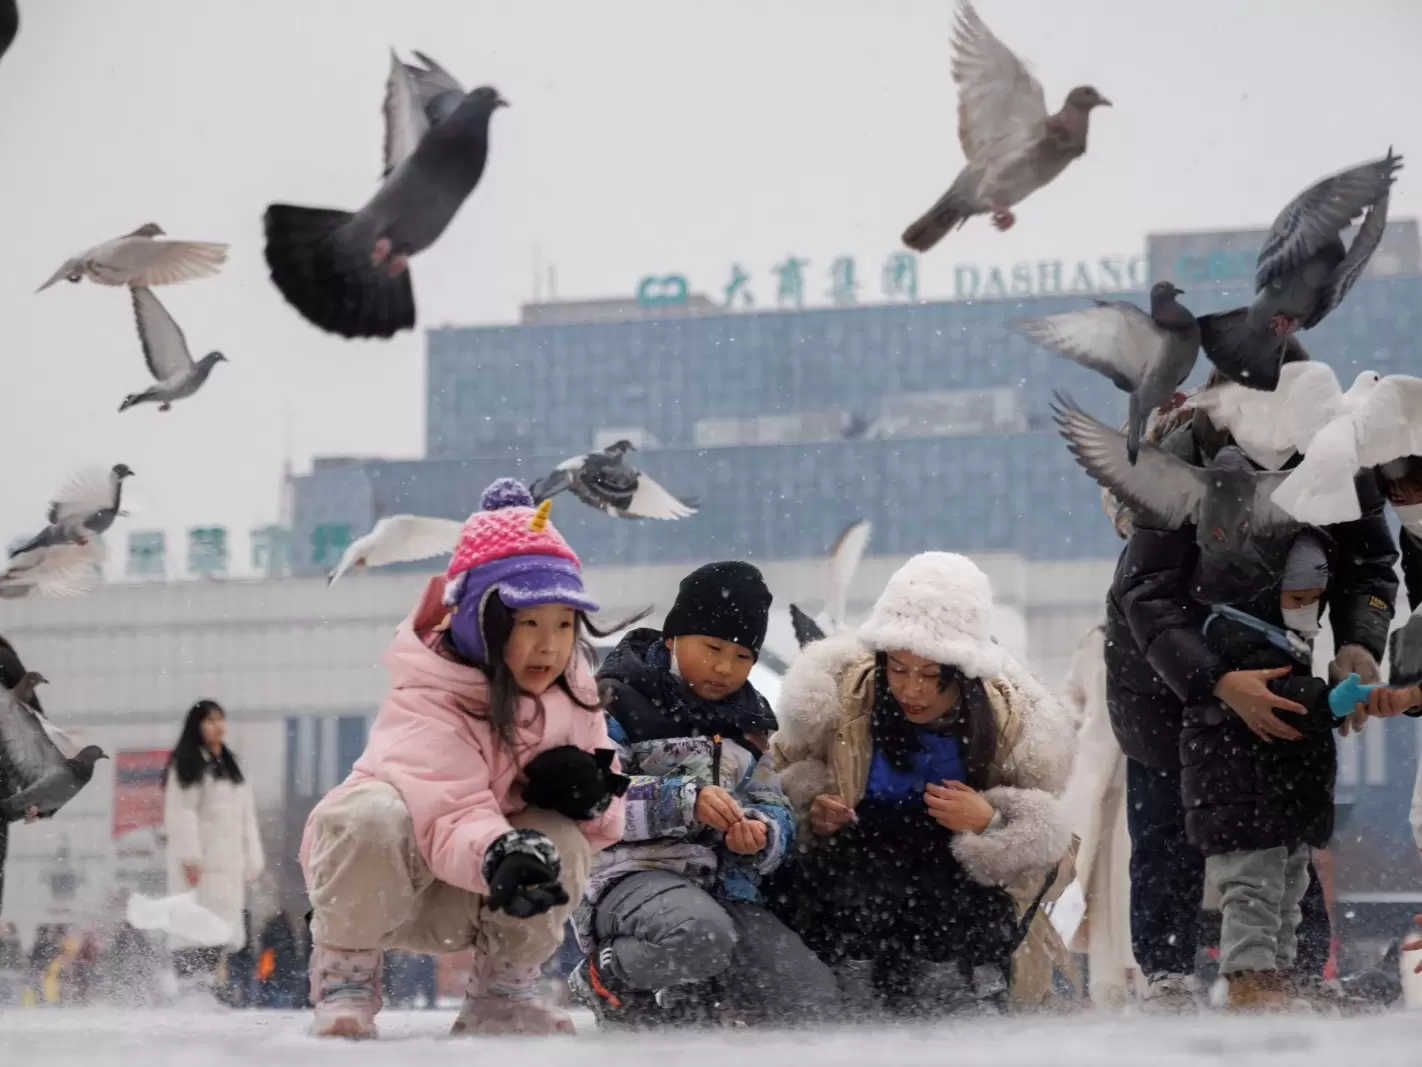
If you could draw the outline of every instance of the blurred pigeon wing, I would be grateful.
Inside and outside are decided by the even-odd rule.
[[[430,125],[422,102],[414,71],[400,60],[391,49],[391,66],[383,108],[385,127],[383,176],[387,176],[402,162],[412,154]]]
[[[101,538],[92,537],[87,545],[67,544],[43,547],[10,558],[8,568],[0,577],[0,597],[22,597],[33,591],[42,596],[52,598],[77,596],[93,591],[102,581],[102,565],[107,556],[107,550]]]
[[[1090,308],[1044,316],[1024,321],[1018,329],[1032,341],[1108,377],[1123,391],[1133,392],[1163,353],[1166,338],[1146,312],[1129,302],[1097,302]]]
[[[1344,171],[1324,179],[1303,192],[1287,205],[1275,220],[1259,252],[1255,280],[1256,290],[1263,290],[1270,282],[1284,276],[1338,237],[1354,219],[1386,193],[1392,182],[1391,174],[1399,163],[1390,153],[1388,157]]]
[[[228,245],[223,243],[179,241],[131,237],[110,242],[101,258],[95,257],[96,281],[112,285],[147,286],[172,284],[209,277],[217,274],[226,260]]]
[[[1364,468],[1376,467],[1403,457],[1422,455],[1422,379],[1405,375],[1389,375],[1380,380],[1352,416],[1359,446],[1359,467]]]
[[[73,476],[61,487],[51,504],[48,521],[52,524],[87,518],[96,512],[113,506],[114,492],[111,468],[94,466],[81,471]]]
[[[1169,530],[1196,521],[1208,486],[1207,471],[1182,461],[1148,442],[1142,442],[1137,463],[1132,465],[1128,457],[1126,436],[1106,426],[1077,408],[1069,399],[1058,394],[1053,410],[1055,419],[1074,456],[1094,479],[1135,510],[1153,518]]]
[[[634,517],[669,520],[684,518],[694,514],[698,509],[676,498],[645,473],[641,473],[638,478],[636,490],[628,507],[624,509],[626,514]]]
[[[464,523],[454,520],[408,515],[396,515],[381,520],[369,536],[370,542],[364,553],[367,564],[373,566],[421,560],[452,553],[457,546]]]
[[[11,692],[0,692],[0,772],[0,779],[12,794],[27,789],[65,766],[65,756],[49,736],[35,712],[15,698]]]
[[[1343,261],[1333,272],[1326,291],[1324,308],[1316,315],[1316,322],[1338,307],[1365,270],[1372,256],[1382,241],[1387,225],[1389,195],[1385,192],[1381,199],[1369,209]]]
[[[990,31],[968,0],[961,0],[953,39],[952,76],[959,88],[958,120],[960,144],[969,163],[986,166],[1016,152],[1031,143],[1048,114],[1041,84],[1028,71],[1021,60]]]
[[[540,504],[545,500],[571,488],[574,481],[574,475],[567,469],[565,464],[543,478],[536,480],[530,487],[530,494],[536,504]],[[581,457],[576,461],[581,465]]]
[[[154,899],[135,892],[130,895],[125,916],[129,924],[138,930],[161,932],[180,937],[195,944],[215,947],[225,944],[231,934],[229,924],[218,915],[198,903],[196,892],[191,891],[163,898]]]
[[[815,620],[810,617],[796,605],[792,603],[789,607],[793,630],[798,644],[801,649],[816,641],[823,640],[826,636],[824,631]]]
[[[152,291],[145,287],[137,286],[130,289],[137,330],[146,363],[150,372],[157,381],[165,382],[183,375],[192,369],[194,364],[183,332]]]
[[[865,519],[860,519],[845,529],[836,540],[831,550],[829,562],[829,587],[826,598],[826,609],[835,626],[840,627],[845,624],[848,590],[869,542],[872,532],[872,523]]]

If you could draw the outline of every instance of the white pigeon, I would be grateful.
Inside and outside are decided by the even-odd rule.
[[[1304,458],[1272,495],[1273,502],[1300,521],[1316,526],[1356,520],[1362,515],[1354,480],[1359,470],[1370,469],[1407,456],[1422,454],[1422,379],[1404,375],[1381,376],[1371,371],[1359,374],[1352,387],[1338,398],[1336,409],[1326,423],[1322,423],[1304,449]]]
[[[85,279],[104,285],[149,286],[171,284],[208,277],[217,274],[227,257],[228,244],[219,243],[170,240],[156,240],[165,233],[157,224],[149,223],[130,233],[95,246],[66,261],[37,291],[41,292],[62,280],[78,283]]]
[[[848,591],[872,536],[872,522],[860,518],[843,530],[832,546],[827,566],[828,578],[824,606],[819,616],[812,619],[795,604],[789,606],[797,640],[802,648],[813,641],[844,632],[847,628],[847,605]]]
[[[146,364],[157,383],[144,391],[126,396],[119,408],[120,412],[138,404],[148,402],[159,403],[159,411],[169,411],[173,401],[190,397],[203,385],[216,363],[226,361],[226,357],[219,351],[209,352],[197,362],[193,360],[182,330],[151,290],[145,286],[133,286],[130,290],[137,329]]]
[[[131,926],[141,931],[157,931],[172,935],[201,946],[217,947],[227,943],[231,931],[227,921],[198,903],[196,892],[190,891],[162,898],[154,899],[135,892],[129,896],[126,911],[126,919]]]
[[[107,549],[101,537],[90,537],[86,544],[66,543],[46,545],[16,554],[10,557],[0,577],[0,598],[23,598],[34,592],[44,597],[70,597],[85,594],[96,588],[103,580],[102,566],[107,556]]]
[[[1227,380],[1198,392],[1187,400],[1187,406],[1205,411],[1216,428],[1226,430],[1251,459],[1270,470],[1279,470],[1296,454],[1305,451],[1319,429],[1339,412],[1342,395],[1335,373],[1327,364],[1311,361],[1286,363],[1280,368],[1278,385],[1274,391],[1268,392],[1247,387]]]
[[[400,514],[380,519],[369,533],[351,543],[328,578],[328,586],[353,567],[364,568],[425,559],[454,552],[464,524],[456,520]]]

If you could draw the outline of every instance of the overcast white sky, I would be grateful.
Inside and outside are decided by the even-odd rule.
[[[299,470],[317,453],[418,455],[423,448],[424,343],[418,331],[391,342],[348,343],[309,328],[269,285],[261,252],[261,213],[271,200],[355,209],[380,174],[380,106],[390,47],[423,49],[471,85],[494,84],[513,105],[494,119],[490,163],[480,187],[439,244],[413,264],[421,324],[511,322],[531,292],[536,245],[566,298],[627,295],[647,272],[680,271],[714,297],[736,261],[751,271],[762,304],[770,295],[769,267],[790,254],[806,257],[817,303],[834,256],[855,255],[874,298],[878,267],[905,225],[939,195],[961,164],[949,63],[950,0],[523,0],[21,0],[21,34],[0,64],[0,117],[5,253],[0,259],[0,322],[4,322],[0,539],[38,529],[50,493],[78,466],[124,461],[134,468],[135,525],[165,527],[175,548],[189,524],[228,524],[237,533],[235,571],[244,569],[246,527],[275,518],[281,462],[288,446]],[[1173,0],[978,0],[983,19],[1034,67],[1054,108],[1072,85],[1092,82],[1117,106],[1095,113],[1088,156],[1018,209],[1018,227],[1004,236],[979,219],[924,258],[921,296],[950,296],[954,265],[1137,253],[1150,230],[1265,225],[1292,194],[1325,173],[1381,154],[1390,143],[1413,155],[1392,196],[1393,218],[1422,214],[1422,4],[1414,0]],[[148,384],[125,293],[89,285],[33,291],[71,253],[152,220],[176,236],[231,242],[231,262],[220,278],[159,291],[198,354],[218,347],[229,356],[200,395],[161,415],[151,406],[117,414],[119,400]],[[128,526],[121,520],[114,543],[118,563]]]

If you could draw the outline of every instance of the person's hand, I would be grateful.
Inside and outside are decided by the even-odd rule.
[[[200,882],[202,874],[202,869],[200,864],[193,862],[184,862],[182,866],[183,875],[187,885],[194,888],[198,886]]]
[[[768,838],[766,825],[755,819],[744,818],[733,826],[726,834],[725,842],[728,849],[738,854],[751,855],[761,852],[766,846]]]
[[[1275,739],[1298,740],[1303,736],[1299,731],[1278,718],[1274,711],[1286,711],[1296,714],[1307,714],[1307,709],[1295,702],[1274,694],[1266,684],[1271,680],[1289,675],[1293,671],[1289,666],[1271,669],[1231,671],[1222,677],[1215,687],[1214,695],[1234,711],[1251,731],[1263,741],[1270,742]]]
[[[1422,704],[1422,689],[1417,686],[1375,688],[1369,694],[1367,709],[1369,717],[1382,718],[1396,717]]]
[[[928,784],[925,789],[925,799],[930,817],[950,831],[980,833],[986,830],[995,812],[991,803],[970,787],[958,781],[945,781],[942,785]]]
[[[1418,937],[1411,941],[1404,941],[1401,947],[1404,952],[1422,950],[1422,937]],[[1414,926],[1422,929],[1422,915],[1414,915]],[[1422,974],[1422,962],[1419,962],[1414,969],[1414,974]]]
[[[1338,650],[1328,669],[1330,684],[1336,684],[1346,679],[1349,674],[1356,673],[1363,684],[1372,684],[1381,681],[1379,665],[1371,653],[1365,648],[1356,644],[1343,644]]]
[[[32,806],[24,812],[24,820],[25,824],[31,824],[37,821],[39,817],[39,810],[37,806]]]
[[[834,834],[851,822],[855,821],[855,812],[847,806],[841,797],[831,794],[822,794],[815,797],[811,804],[810,815],[811,830],[817,835],[826,836]]]
[[[695,819],[703,824],[726,833],[744,817],[741,809],[730,793],[724,789],[716,786],[702,786],[699,790],[694,812]]]

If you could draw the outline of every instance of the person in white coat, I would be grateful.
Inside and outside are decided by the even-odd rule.
[[[1073,831],[1081,841],[1075,865],[1086,909],[1068,948],[1087,954],[1089,998],[1098,1006],[1119,1007],[1129,1002],[1131,977],[1136,968],[1131,941],[1129,839],[1126,820],[1126,760],[1111,729],[1106,700],[1105,635],[1100,625],[1087,632],[1075,653],[1059,701],[1071,713],[1077,724],[1077,755],[1061,800]]]
[[[224,950],[239,951],[246,942],[244,911],[246,889],[264,870],[264,857],[251,790],[232,751],[225,744],[227,723],[225,712],[214,700],[200,700],[188,711],[181,735],[169,761],[166,774],[164,824],[167,840],[167,890],[172,894],[196,891],[197,902],[226,922],[229,933],[224,945],[198,944],[170,934],[169,944],[178,978],[199,985],[209,982]]]

